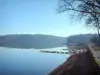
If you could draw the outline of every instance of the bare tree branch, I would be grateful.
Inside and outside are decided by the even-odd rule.
[[[96,28],[98,32],[99,35],[100,25],[100,0],[60,0],[61,6],[59,3],[59,12],[61,13],[66,11],[70,11],[77,12],[77,14],[80,14],[78,16],[82,18],[84,18],[85,21],[87,25],[88,24]],[[83,17],[87,17],[85,18]]]
[[[94,6],[100,9],[100,6],[97,5],[84,0],[81,0],[88,5]]]
[[[81,10],[69,8],[66,9],[62,10],[61,13],[65,11],[70,10],[80,12],[90,14],[94,13],[99,14],[100,14],[100,12],[94,12],[96,11],[92,12]]]

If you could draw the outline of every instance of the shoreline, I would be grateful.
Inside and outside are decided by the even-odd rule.
[[[47,75],[100,75],[100,67],[99,66],[95,61],[93,57],[91,52],[88,50],[86,52],[82,52],[75,54],[71,55],[66,61],[51,72]]]

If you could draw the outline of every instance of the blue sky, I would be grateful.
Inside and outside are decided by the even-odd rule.
[[[70,19],[70,16],[68,12],[64,13],[61,14],[57,13],[57,4],[58,0],[0,0],[0,33],[1,35],[10,34],[44,34],[60,36],[67,36],[77,34],[81,34],[90,33],[94,32],[88,28],[86,28],[82,22],[78,22],[77,20],[72,23]]]

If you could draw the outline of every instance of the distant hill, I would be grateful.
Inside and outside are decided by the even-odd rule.
[[[61,47],[66,45],[67,44],[73,43],[78,44],[86,44],[91,41],[89,40],[95,35],[93,34],[87,34],[73,35],[66,38],[67,37],[61,37],[49,35],[37,34],[33,35],[27,34],[11,34],[13,35],[8,35],[0,36],[0,46],[4,47],[19,48],[30,48],[43,49],[48,48]]]
[[[74,35],[67,37],[67,44],[71,43],[80,44],[81,43],[86,44],[90,42],[90,39],[95,35],[93,34],[82,34],[78,35]]]
[[[23,34],[14,34],[12,35],[8,35],[0,36],[0,46],[4,47],[19,48],[34,48],[39,49],[48,48],[61,47],[65,45],[63,44],[66,40],[66,38],[64,37],[60,37],[49,35],[35,34],[37,35]]]

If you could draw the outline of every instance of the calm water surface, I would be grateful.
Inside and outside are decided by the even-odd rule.
[[[46,75],[51,71],[64,62],[69,56],[69,55],[65,54],[61,54],[45,53],[41,53],[39,48],[38,50],[35,49],[20,49],[10,48],[6,48],[0,47],[0,75]],[[55,48],[51,49],[46,49],[44,50],[62,51],[64,50],[60,50],[64,48],[62,48]],[[41,50],[43,50],[42,48]]]

